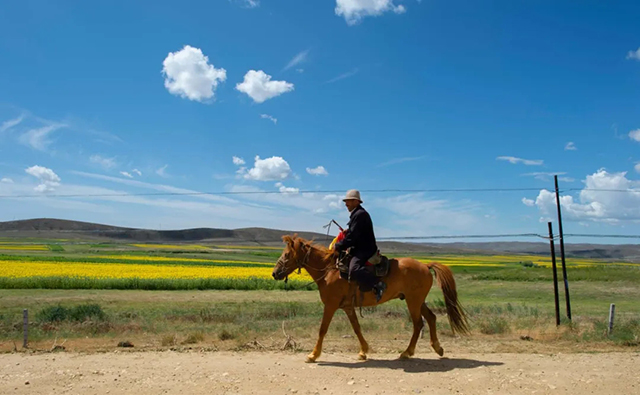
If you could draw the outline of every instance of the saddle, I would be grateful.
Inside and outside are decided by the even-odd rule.
[[[390,266],[390,260],[385,256],[380,254],[379,249],[366,263],[367,269],[379,279],[388,275]],[[349,266],[352,256],[349,251],[346,253],[341,253],[336,262],[336,265],[340,272],[342,278],[348,280]]]

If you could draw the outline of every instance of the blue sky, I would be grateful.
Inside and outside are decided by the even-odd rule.
[[[640,192],[606,192],[598,189],[632,190],[640,187],[640,26],[640,2],[615,3],[542,1],[532,5],[509,1],[347,0],[306,1],[284,0],[225,0],[194,2],[131,2],[25,1],[1,4],[0,12],[0,220],[55,217],[130,226],[168,229],[206,226],[232,228],[251,226],[320,231],[332,217],[344,224],[349,216],[336,194],[304,191],[399,189],[534,188],[530,191],[500,192],[364,193],[379,236],[546,233],[546,219],[553,216],[555,202],[545,190],[554,187],[550,174],[560,175],[565,215],[565,233],[640,233]],[[138,196],[146,192],[277,192],[282,194],[242,194],[219,196]],[[122,196],[54,197],[68,195],[118,194]]]

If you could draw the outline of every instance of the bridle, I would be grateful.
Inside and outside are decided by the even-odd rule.
[[[301,274],[301,270],[304,266],[304,268],[309,268],[308,263],[310,256],[312,248],[310,247],[309,247],[302,261],[299,258],[296,262],[297,270],[298,270],[298,274]],[[286,266],[288,262],[288,258],[285,258],[282,263]],[[285,278],[285,284],[288,280],[288,274]],[[302,245],[306,247],[304,244]]]
[[[310,258],[311,252],[313,248],[304,244],[303,243],[303,248],[307,248],[305,255],[302,259],[298,259],[296,262],[296,267],[298,271],[298,274],[300,274],[302,268],[310,269],[318,271],[322,271],[326,272],[317,280],[314,280],[303,286],[303,288],[308,286],[321,280],[329,273],[328,267],[323,270],[318,269],[310,267],[308,264]],[[284,279],[285,285],[285,289],[288,282],[288,274]],[[282,263],[286,266],[288,262],[288,258],[285,258]]]

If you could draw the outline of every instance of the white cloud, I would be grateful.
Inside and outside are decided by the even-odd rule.
[[[636,163],[635,167],[634,165],[634,170],[639,173],[640,173],[640,163]]]
[[[391,233],[398,236],[405,235],[411,236],[422,235],[440,235],[458,232],[465,232],[480,226],[487,232],[492,232],[490,224],[486,223],[484,216],[486,210],[476,203],[465,201],[455,202],[443,199],[431,200],[421,193],[417,193],[385,198],[373,198],[369,204],[366,195],[362,198],[370,207],[369,211],[373,213],[385,211],[389,211],[391,215],[386,227],[392,227]]]
[[[131,178],[131,179],[134,178],[134,174],[137,174],[138,176],[142,176],[142,172],[137,169],[134,169],[130,172],[124,171],[120,171],[120,174],[124,176],[124,177]],[[164,175],[164,170],[162,170],[161,171]]]
[[[236,89],[241,92],[245,93],[253,99],[257,103],[262,103],[267,100],[278,96],[284,93],[289,92],[294,90],[294,84],[284,81],[271,81],[272,77],[261,70],[257,71],[251,70],[245,74],[243,82],[236,85]]]
[[[266,159],[260,159],[260,157],[256,155],[255,160],[254,167],[248,170],[244,175],[245,179],[261,181],[277,181],[287,179],[291,174],[291,170],[289,164],[281,157],[274,156]]]
[[[425,157],[426,156],[422,156],[418,157],[404,157],[392,159],[386,162],[381,163],[376,167],[384,167],[392,165],[397,164],[414,161],[418,161],[424,159]]]
[[[527,206],[531,207],[535,206],[535,201],[531,199],[526,198],[522,198],[522,203],[526,205]]]
[[[586,177],[584,189],[580,191],[577,202],[572,195],[560,196],[560,202],[564,219],[576,221],[589,221],[604,222],[612,224],[617,224],[624,220],[640,221],[640,182],[631,180],[626,177],[626,172],[610,173],[602,168],[595,173]],[[546,216],[542,220],[554,218],[556,211],[556,194],[543,188],[536,199],[535,203],[542,215]]]
[[[31,129],[26,132],[20,136],[19,141],[23,144],[31,146],[34,149],[41,151],[46,151],[51,142],[48,138],[49,134],[50,134],[56,130],[66,126],[62,124],[52,124],[38,128]]]
[[[294,56],[290,61],[284,68],[284,70],[287,70],[305,61],[306,61],[308,55],[310,51],[309,49],[302,51]]]
[[[198,194],[186,196],[140,196],[126,195],[131,188],[145,188],[166,192],[187,193],[196,192],[166,185],[146,183],[118,175],[114,177],[97,174],[73,172],[73,174],[120,185],[115,188],[62,184],[55,190],[57,194],[87,196],[76,198],[56,198],[8,199],[5,211],[21,216],[70,218],[87,221],[135,227],[146,227],[168,229],[178,229],[210,226],[214,223],[221,228],[260,227],[272,227],[276,224],[278,229],[319,231],[332,217],[344,225],[348,219],[348,213],[341,201],[341,194],[308,193],[291,189],[283,189],[283,193],[256,194],[225,196]],[[381,199],[369,194],[364,200],[374,219],[377,236],[405,236],[431,234],[457,234],[474,232],[477,228],[485,232],[495,232],[503,223],[493,226],[491,221],[482,216],[488,212],[485,207],[474,208],[474,203],[442,201],[431,203],[423,196]],[[1,194],[18,195],[33,193],[34,185],[24,184],[0,184]],[[251,185],[228,186],[229,191],[258,192],[262,190]],[[280,186],[273,188],[275,181],[267,185],[268,192],[280,192]],[[475,224],[475,228],[469,229],[470,224]],[[287,185],[280,185],[286,188],[293,188]],[[389,200],[393,203],[389,209]]]
[[[299,68],[295,70],[299,73],[303,73],[304,71],[304,69],[303,68]]]
[[[162,177],[168,177],[167,173],[166,175],[166,170],[168,167],[168,165],[164,165],[164,166],[156,170],[156,174]]]
[[[172,94],[195,101],[203,101],[213,98],[218,84],[226,80],[226,70],[222,68],[217,69],[209,63],[208,57],[204,55],[200,49],[186,45],[180,51],[169,53],[163,62],[163,68],[162,72],[165,77],[164,85]]]
[[[10,129],[19,124],[24,120],[25,116],[26,115],[22,114],[16,118],[5,121],[0,125],[0,133],[4,132]]]
[[[640,142],[640,129],[637,129],[630,132],[629,133],[629,138],[635,141]]]
[[[239,157],[235,156],[233,156],[232,160],[235,165],[240,166],[244,165],[246,163],[245,160]]]
[[[306,168],[307,173],[311,174],[312,175],[320,176],[321,175],[326,176],[329,174],[323,166],[318,166],[315,168]]]
[[[262,114],[260,115],[262,119],[267,119],[271,121],[275,124],[277,124],[277,118],[274,117],[270,115],[266,114]]]
[[[13,184],[15,182],[10,178],[5,178],[7,177],[0,179],[0,182],[9,184]]]
[[[336,82],[340,80],[348,78],[353,76],[357,74],[360,71],[356,68],[350,71],[339,75],[325,82],[325,84],[328,84]]]
[[[342,202],[342,197],[337,195],[338,194],[327,194],[321,199],[324,201],[329,201],[328,208],[332,210],[336,210],[342,207],[343,203]]]
[[[260,1],[258,0],[231,0],[229,1],[234,1],[241,4],[243,8],[254,8],[259,7],[260,3]]]
[[[116,158],[105,158],[99,155],[92,155],[90,158],[90,162],[93,163],[97,164],[105,168],[106,169],[110,169],[116,166],[117,165],[115,159]]]
[[[278,194],[276,193],[262,194],[256,193],[266,190],[250,185],[234,185],[231,189],[232,192],[250,192],[246,195],[242,195],[242,199],[252,201],[262,205],[268,204],[278,206],[278,212],[285,212],[296,213],[291,210],[301,210],[297,213],[310,213],[319,214],[328,212],[333,210],[331,199],[326,199],[324,194],[307,192],[301,193],[299,191],[296,193],[292,190],[287,194],[283,188],[283,193]],[[328,222],[326,217],[321,217],[322,226]],[[275,187],[279,188],[284,185],[278,182]]]
[[[635,51],[629,51],[627,55],[626,59],[631,59],[640,60],[640,48],[639,48]]]
[[[117,188],[99,187],[63,183],[56,190],[55,194],[81,196],[76,198],[62,198],[50,199],[45,196],[28,199],[6,199],[3,203],[5,219],[10,219],[13,214],[17,217],[55,217],[126,226],[147,228],[178,229],[206,227],[214,223],[221,228],[262,227],[273,227],[276,223],[279,229],[303,231],[319,231],[329,218],[324,213],[329,212],[329,201],[322,200],[323,194],[301,193],[278,193],[280,188],[271,188],[269,195],[258,194],[226,196],[202,194],[195,191],[164,185],[143,182],[118,175],[114,177],[91,173],[71,172],[75,175],[117,184]],[[33,194],[34,183],[19,184],[16,180],[16,184],[0,184],[1,195],[18,195]],[[126,194],[132,188],[142,188],[173,193],[169,196],[135,196]],[[260,190],[247,184],[232,190],[244,191]],[[185,197],[174,193],[190,193]],[[347,212],[343,209],[341,213],[346,216]]]
[[[402,5],[398,5],[394,4],[394,0],[336,0],[335,14],[344,18],[348,25],[354,25],[360,22],[365,16],[378,16],[390,11],[399,14],[404,13],[407,9]]]
[[[41,182],[34,190],[38,192],[44,192],[53,191],[55,187],[59,186],[61,180],[57,174],[50,169],[42,166],[35,165],[26,169],[25,172],[37,178]]]
[[[539,166],[544,164],[544,160],[531,160],[510,156],[501,156],[496,158],[497,160],[501,160],[510,162],[512,164],[516,164],[521,163],[525,165],[531,166],[534,165]]]
[[[198,191],[174,187],[168,185],[148,183],[141,181],[122,178],[77,171],[72,171],[73,174],[94,179],[102,180],[139,188],[143,188],[179,194],[181,193],[190,194]],[[212,195],[197,195],[198,198],[207,200],[224,201],[231,202],[231,200],[224,197]]]
[[[92,210],[116,207],[105,217],[107,222],[121,224],[123,220],[131,226],[150,226],[155,229],[162,222],[162,228],[180,228],[209,226],[212,222],[227,228],[258,226],[266,227],[277,222],[286,229],[309,229],[319,228],[324,220],[310,215],[310,211],[304,212],[297,210],[294,217],[282,217],[282,212],[270,205],[220,196],[208,195],[147,197],[128,195],[124,190],[76,185],[60,185],[59,194],[82,195],[102,195],[68,200],[60,199],[35,199],[28,201],[38,203],[31,212],[43,213],[42,207],[47,206],[52,207],[56,203],[66,202],[69,210],[67,217],[79,219],[79,209],[83,209],[82,200],[110,202],[108,206],[93,205]],[[128,179],[87,173],[73,172],[76,174],[107,181],[111,181],[121,184],[170,192],[184,193],[197,192],[164,185],[145,183]],[[280,196],[280,202],[291,208],[290,199],[301,200],[303,195]],[[62,217],[61,212],[49,209],[44,216]],[[12,188],[12,193],[23,194],[28,192]],[[261,200],[259,195],[255,200]],[[120,219],[114,217],[120,215]]]
[[[558,175],[558,176],[567,174],[565,173],[567,172],[534,172],[530,173],[526,173],[521,175],[524,176],[530,176],[542,181],[547,181],[552,180],[553,176]]]
[[[277,187],[278,187],[280,192],[284,194],[297,194],[299,193],[299,189],[294,187],[287,187],[282,184],[282,183],[279,182],[274,185]]]
[[[565,147],[565,150],[577,150],[577,148],[573,142],[568,142]]]

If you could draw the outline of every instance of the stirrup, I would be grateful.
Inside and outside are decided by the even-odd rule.
[[[376,302],[379,303],[385,290],[386,290],[386,285],[384,282],[380,281],[379,283],[374,286],[374,291],[376,298]]]

